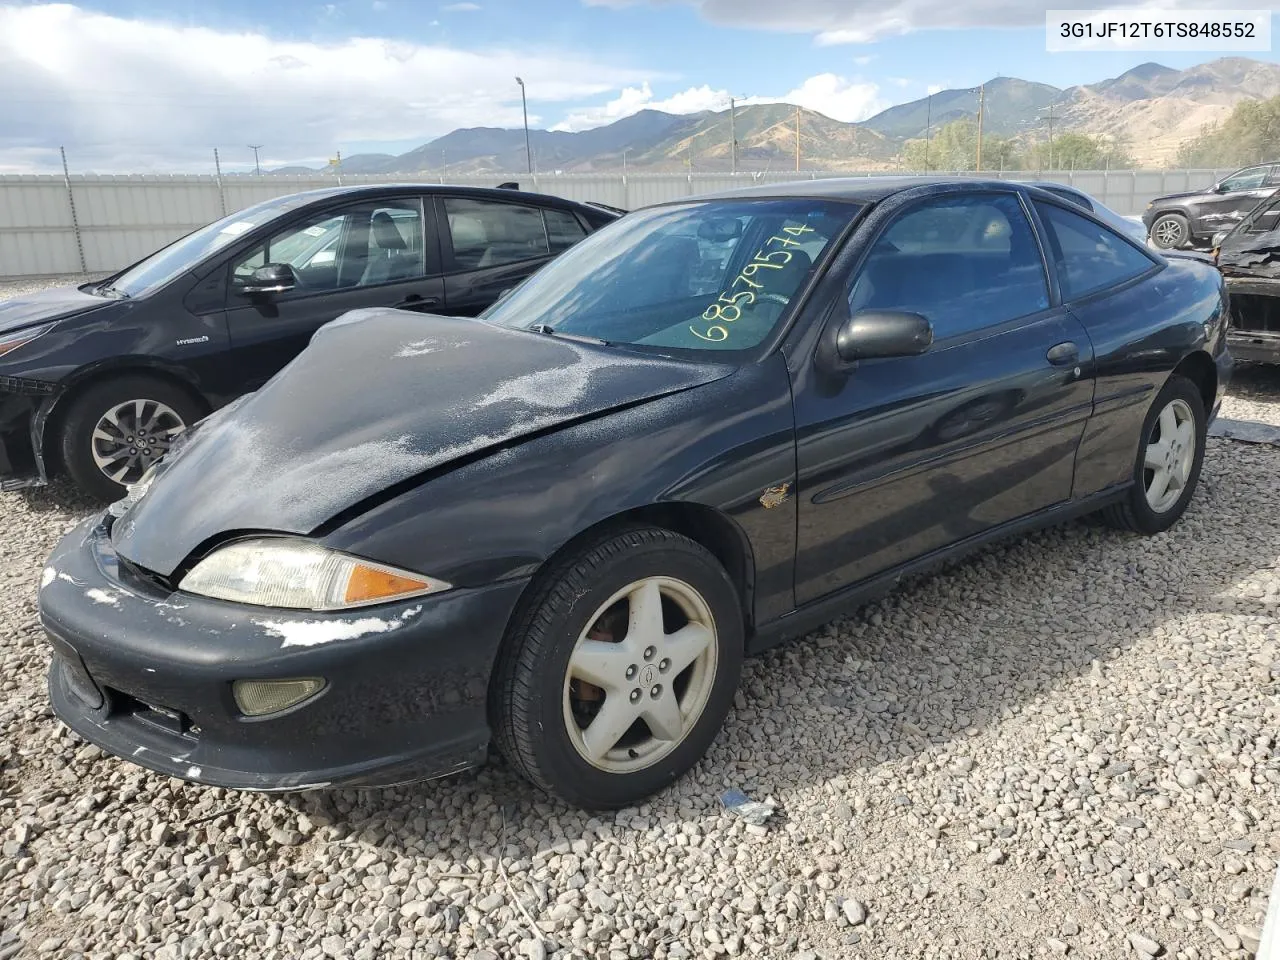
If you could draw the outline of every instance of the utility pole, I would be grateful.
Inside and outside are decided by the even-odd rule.
[[[929,163],[929,155],[931,136],[931,103],[932,95],[930,92],[927,101],[926,147],[925,145],[924,164],[925,172],[928,172],[930,168]]]
[[[795,114],[795,171],[800,173],[801,167],[801,108],[796,105]]]
[[[736,174],[738,169],[737,159],[738,147],[736,136],[736,101],[734,97],[730,97],[731,127],[731,173]]]
[[[522,100],[522,107],[524,123],[524,132],[526,144],[527,168],[528,173],[532,175],[533,169],[528,120],[527,111],[527,104],[525,84],[521,77],[517,76],[516,81],[520,87]]]
[[[982,142],[985,96],[985,84],[980,86],[980,96],[977,123],[977,134],[976,163],[975,172],[980,172],[982,168]]]
[[[264,146],[260,144],[256,145],[249,145],[249,148],[254,151],[255,165],[255,173],[257,176],[261,176],[261,171],[259,161],[259,150]]]
[[[1054,120],[1053,109],[1054,105],[1052,103],[1049,105],[1047,118],[1048,124],[1049,165],[1049,170],[1053,170],[1054,140],[1053,128]]]
[[[624,183],[625,183],[627,176],[627,155],[629,151],[629,148],[624,148],[622,152],[622,172]]]

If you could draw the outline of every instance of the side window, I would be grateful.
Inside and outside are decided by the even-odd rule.
[[[1264,185],[1267,186],[1280,186],[1280,164],[1270,166]]]
[[[586,232],[579,221],[571,212],[552,208],[542,210],[551,252],[558,253],[568,249],[586,236]]]
[[[1156,264],[1148,256],[1109,229],[1060,207],[1037,203],[1037,209],[1048,230],[1064,299],[1071,300],[1123,282],[1150,270]]]
[[[452,248],[457,265],[464,270],[479,269],[548,256],[551,252],[547,229],[540,210],[533,207],[496,201],[455,198],[445,198],[444,203]]]
[[[1226,192],[1230,192],[1253,189],[1261,187],[1268,174],[1269,168],[1265,166],[1259,166],[1242,170],[1225,179],[1222,184]]]
[[[850,290],[850,310],[898,310],[919,313],[931,321],[937,339],[963,334],[1048,309],[1049,299],[1043,264],[1034,233],[1016,196],[992,194],[948,197],[912,207],[893,222],[875,243]]]
[[[232,287],[245,282],[254,270],[267,264],[288,264],[293,268],[298,284],[285,298],[413,279],[425,275],[421,206],[417,200],[366,203],[318,216],[282,230],[232,263]]]

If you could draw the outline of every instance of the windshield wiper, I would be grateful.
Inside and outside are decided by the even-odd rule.
[[[599,338],[583,335],[565,333],[557,331],[547,323],[533,325],[527,329],[533,332],[569,340],[603,346],[609,346],[608,342]]]
[[[130,299],[130,294],[115,288],[115,287],[105,283],[95,288],[94,292],[100,295],[120,299]]]

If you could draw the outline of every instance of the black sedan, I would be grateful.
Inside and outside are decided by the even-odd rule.
[[[1189,506],[1201,467],[1206,432],[1231,374],[1223,281],[1209,263],[1159,258],[1064,198],[1017,183],[895,179],[821,180],[661,205],[630,214],[573,248],[474,321],[366,309],[325,326],[291,366],[258,391],[202,422],[113,509],[72,531],[48,560],[38,600],[53,652],[49,686],[56,714],[91,743],[162,773],[224,787],[285,791],[334,784],[386,784],[445,774],[481,762],[492,742],[526,778],[573,803],[600,809],[632,803],[674,781],[707,751],[729,711],[743,656],[805,632],[913,570],[999,537],[1091,511],[1145,535],[1168,529]]]
[[[611,209],[506,189],[381,185],[311,191],[262,202],[196,231],[105,280],[0,302],[0,490],[43,484],[52,473],[63,469],[86,493],[116,500],[187,426],[236,397],[263,384],[297,354],[321,325],[354,308],[384,306],[452,315],[475,315],[550,259],[618,215]]]

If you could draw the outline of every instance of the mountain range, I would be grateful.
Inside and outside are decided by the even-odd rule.
[[[1047,138],[1050,128],[1107,137],[1121,144],[1139,167],[1171,164],[1181,144],[1199,135],[1208,124],[1224,119],[1241,100],[1280,96],[1280,64],[1230,56],[1180,71],[1148,62],[1102,82],[1065,88],[1009,77],[996,77],[980,87],[944,90],[927,97],[891,107],[860,123],[846,123],[784,103],[739,106],[732,122],[738,143],[738,166],[743,170],[794,169],[797,122],[803,167],[811,169],[892,169],[907,140],[921,137],[947,123],[976,115],[982,97],[984,132],[1025,142]],[[729,110],[680,115],[644,109],[607,125],[578,132],[531,130],[529,136],[537,171],[587,172],[631,168],[652,171],[724,171],[732,167]],[[357,174],[467,174],[523,171],[526,166],[524,130],[480,127],[456,130],[401,155],[359,154],[342,159],[342,172]],[[277,168],[277,173],[314,172],[308,167]]]

